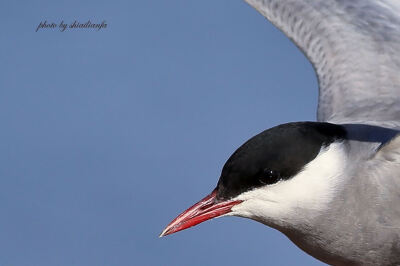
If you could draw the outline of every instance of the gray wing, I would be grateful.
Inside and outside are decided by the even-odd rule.
[[[282,31],[302,50],[313,65],[318,77],[319,85],[319,101],[317,115],[318,121],[343,122],[351,122],[374,121],[378,123],[385,121],[391,121],[397,123],[400,119],[400,0],[252,0],[245,0]]]

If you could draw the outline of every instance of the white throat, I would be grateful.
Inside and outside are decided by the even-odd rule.
[[[343,142],[336,142],[327,147],[323,147],[315,159],[307,164],[298,174],[290,179],[282,181],[272,185],[268,185],[241,194],[234,200],[243,200],[243,203],[234,206],[230,215],[239,216],[252,219],[273,227],[282,229],[307,223],[312,219],[322,214],[324,210],[328,209],[329,204],[343,187],[346,180],[345,172],[347,155],[346,146]]]

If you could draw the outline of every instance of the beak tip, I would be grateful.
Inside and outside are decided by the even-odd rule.
[[[172,231],[170,226],[169,225],[160,233],[159,238],[161,238],[167,236],[175,232],[176,231]]]
[[[167,228],[166,228],[160,233],[159,238],[161,238],[167,235]]]

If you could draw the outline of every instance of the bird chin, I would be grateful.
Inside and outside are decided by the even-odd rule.
[[[287,229],[293,227],[298,222],[295,213],[291,212],[289,208],[286,208],[282,202],[268,198],[269,193],[263,193],[264,197],[253,197],[252,198],[253,194],[257,194],[261,191],[251,191],[247,193],[234,199],[237,200],[242,200],[242,203],[232,207],[231,212],[227,215],[231,216],[235,216],[250,219],[268,226],[283,232]],[[274,196],[270,194],[271,198]]]

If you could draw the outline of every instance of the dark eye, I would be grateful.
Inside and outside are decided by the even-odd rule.
[[[279,172],[269,169],[264,169],[262,173],[259,178],[260,183],[265,184],[263,185],[268,185],[276,183],[281,179],[280,176]]]

